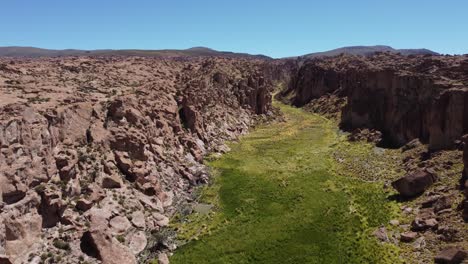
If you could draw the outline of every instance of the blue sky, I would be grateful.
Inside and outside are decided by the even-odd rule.
[[[238,51],[264,54],[275,57],[281,57],[297,55],[352,45],[388,45],[398,48],[427,48],[443,53],[457,54],[468,53],[468,0],[341,0],[307,0],[238,0],[234,1],[212,0],[64,0],[3,0],[0,7],[0,46],[32,46],[57,49],[71,48],[82,49],[116,49],[133,48],[140,49],[187,48],[195,46],[205,46],[220,50]]]

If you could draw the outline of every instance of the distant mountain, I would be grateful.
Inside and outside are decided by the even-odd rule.
[[[262,55],[253,55],[245,53],[239,53],[219,51],[204,47],[198,47],[182,50],[171,49],[161,50],[143,50],[133,49],[113,50],[109,49],[101,50],[80,50],[72,49],[58,50],[46,49],[31,47],[0,47],[0,57],[48,57],[71,56],[132,56],[155,57],[203,57],[212,56],[234,58],[252,58],[271,59],[270,57]]]
[[[309,58],[322,57],[327,57],[339,55],[343,53],[346,54],[356,55],[369,56],[374,54],[378,52],[385,52],[400,53],[404,55],[423,55],[427,54],[436,55],[440,55],[433,51],[426,49],[395,49],[389,46],[378,45],[376,46],[356,46],[344,47],[323,52],[319,52],[307,54],[301,57]]]

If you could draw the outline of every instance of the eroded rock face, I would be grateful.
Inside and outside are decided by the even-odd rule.
[[[468,132],[468,70],[466,66],[468,62],[468,58],[464,56],[404,56],[392,54],[379,54],[369,57],[362,57],[345,55],[329,58],[308,60],[299,63],[297,68],[293,73],[288,88],[279,94],[280,99],[298,106],[302,106],[329,93],[347,98],[347,103],[342,110],[341,121],[342,127],[347,129],[366,128],[380,130],[383,134],[385,143],[390,145],[401,146],[410,141],[417,138],[430,145],[431,150],[453,147],[456,140],[460,139],[462,135]]]
[[[260,60],[211,58],[199,59],[111,58],[71,58],[0,60],[0,110],[0,221],[0,250],[5,249],[4,259],[13,263],[27,262],[29,257],[40,257],[42,252],[59,252],[63,246],[71,250],[64,255],[64,262],[84,257],[91,264],[99,259],[104,263],[135,263],[135,256],[143,250],[147,242],[145,233],[156,232],[168,224],[169,217],[175,210],[173,201],[188,199],[193,187],[207,181],[207,172],[202,162],[204,156],[210,152],[220,152],[226,149],[224,142],[247,132],[257,119],[273,117],[271,102],[272,80],[277,67]],[[53,246],[53,241],[61,241],[67,245]],[[79,247],[85,243],[85,256]]]
[[[465,195],[465,199],[462,203],[463,213],[463,217],[466,222],[468,222],[468,135],[465,135],[463,139],[464,139],[464,150],[463,155],[464,165],[464,169],[461,181],[462,187],[464,190]]]
[[[104,230],[92,230],[84,233],[82,238],[80,246],[83,252],[90,256],[99,260],[104,264],[113,264],[128,263],[130,264],[137,263],[136,259],[132,252],[127,248],[121,245],[116,239],[112,237],[108,231]]]

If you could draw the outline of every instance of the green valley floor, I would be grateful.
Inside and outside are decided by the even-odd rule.
[[[332,158],[332,153],[337,149],[342,138],[334,122],[289,106],[275,103],[284,113],[286,121],[260,126],[239,141],[230,145],[232,151],[207,163],[213,170],[212,184],[199,189],[199,202],[208,205],[199,207],[205,209],[186,216],[179,214],[172,219],[171,227],[177,230],[181,246],[170,259],[171,263],[302,263],[401,263],[399,249],[391,243],[382,244],[374,237],[373,231],[393,218],[398,217],[396,204],[388,200],[388,194],[384,193],[380,182],[370,183],[359,180],[344,173],[336,173],[339,164]]]

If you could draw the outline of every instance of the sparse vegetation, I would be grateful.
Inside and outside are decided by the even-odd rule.
[[[200,201],[213,204],[218,208],[209,214],[192,214],[185,218],[181,213],[173,221],[173,227],[177,229],[182,244],[191,241],[181,248],[171,259],[172,263],[400,263],[398,248],[392,244],[380,244],[371,233],[379,226],[386,223],[396,215],[395,204],[387,200],[387,196],[381,189],[382,183],[369,183],[348,175],[340,175],[334,172],[336,162],[332,157],[333,152],[338,150],[336,145],[341,139],[334,124],[318,116],[306,113],[301,110],[280,105],[289,122],[259,127],[239,143],[232,145],[232,151],[221,158],[209,162],[216,175],[212,185],[201,190]]]
[[[71,249],[69,243],[61,239],[55,239],[53,242],[54,247],[59,248],[57,249],[67,250],[67,251]]]
[[[27,98],[28,103],[35,104],[39,104],[41,103],[50,101],[50,98],[42,98],[38,95],[35,97],[33,97]]]
[[[117,238],[116,239],[121,243],[125,243],[125,237],[123,235],[119,235],[115,237]]]

